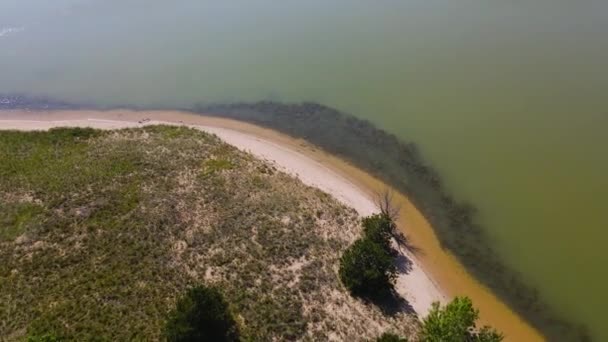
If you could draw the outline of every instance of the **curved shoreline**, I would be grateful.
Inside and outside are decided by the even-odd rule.
[[[388,187],[385,183],[348,163],[323,151],[307,142],[264,128],[243,122],[228,119],[201,116],[193,113],[173,111],[139,111],[123,110],[101,111],[71,110],[57,111],[0,111],[0,129],[21,128],[25,125],[29,129],[47,129],[53,127],[74,125],[95,126],[109,129],[139,126],[152,123],[183,124],[206,130],[216,134],[229,143],[241,148],[248,149],[255,155],[267,159],[277,159],[277,149],[301,155],[326,170],[325,175],[330,175],[324,182],[301,172],[300,178],[304,183],[318,187],[365,214],[369,207],[373,194]],[[441,299],[443,290],[448,296],[459,295],[470,296],[481,312],[481,324],[491,324],[506,334],[507,340],[522,341],[544,340],[540,334],[494,295],[491,291],[474,279],[454,257],[443,249],[428,221],[406,196],[396,192],[396,199],[402,206],[402,214],[398,223],[415,246],[419,247],[423,252],[411,257],[419,262],[419,274],[409,279],[404,278],[402,284],[406,289],[405,296],[417,312],[424,312],[424,307],[429,305],[429,301]],[[331,176],[331,172],[349,182],[354,193],[341,194],[331,187],[331,182],[337,179]],[[275,145],[274,154],[258,153],[264,150],[257,146],[253,152],[251,146],[257,142],[264,144],[271,144]],[[367,203],[353,203],[353,196],[367,199]],[[413,286],[412,293],[407,293],[407,285]],[[147,118],[155,121],[140,122]],[[90,117],[99,121],[86,121]],[[428,289],[437,287],[435,293]],[[7,117],[10,121],[2,122]]]

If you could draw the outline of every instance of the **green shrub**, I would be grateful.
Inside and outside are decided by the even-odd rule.
[[[234,167],[233,163],[229,160],[225,159],[209,159],[204,162],[204,167],[203,176],[207,176],[224,170],[229,170],[233,168]]]
[[[339,275],[342,282],[351,294],[372,299],[382,298],[393,291],[393,285],[396,275],[396,269],[393,258],[394,252],[391,246],[391,238],[395,228],[394,223],[387,214],[376,214],[364,218],[362,221],[364,237],[358,240],[345,251],[341,259]]]
[[[92,128],[84,127],[73,127],[71,128],[67,127],[65,128],[61,127],[59,128],[52,128],[48,131],[52,134],[50,135],[55,135],[59,137],[59,140],[63,140],[67,137],[70,137],[78,139],[87,139],[95,136],[101,134],[101,131]]]
[[[200,286],[190,289],[184,297],[178,300],[175,310],[171,313],[165,328],[165,335],[168,341],[234,341],[238,340],[238,333],[236,324],[221,293],[217,289]]]
[[[362,222],[363,224],[363,230],[365,238],[369,239],[378,244],[384,247],[385,250],[391,252],[392,250],[390,242],[394,228],[394,223],[388,215],[382,214],[376,214],[364,218]]]
[[[480,342],[498,342],[503,340],[504,336],[499,332],[493,328],[488,326],[483,326],[477,333],[473,335],[474,340]]]
[[[60,338],[53,334],[46,334],[42,335],[36,335],[28,336],[27,340],[25,341],[30,342],[58,342],[62,341]]]
[[[480,313],[474,308],[470,299],[466,297],[457,297],[451,302],[441,309],[439,302],[435,302],[428,316],[424,319],[422,331],[422,341],[427,342],[452,342],[468,341],[491,342],[498,342],[502,340],[503,336],[495,330],[489,327],[485,326],[479,330],[476,329],[475,323]]]
[[[376,341],[377,342],[407,342],[407,339],[401,337],[395,334],[391,333],[384,333],[384,334],[377,338]]]
[[[347,289],[354,295],[371,298],[381,297],[391,292],[393,288],[393,284],[396,274],[396,269],[393,263],[392,256],[385,250],[383,246],[367,238],[363,238],[358,240],[346,250],[341,259],[339,274],[341,280]]]

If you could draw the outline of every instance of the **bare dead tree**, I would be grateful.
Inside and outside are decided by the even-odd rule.
[[[411,244],[407,237],[403,232],[399,230],[396,224],[401,210],[401,205],[395,203],[393,191],[388,187],[376,194],[376,203],[382,215],[386,215],[391,221],[391,235],[395,240],[399,248],[404,248],[414,253],[420,252],[420,249]]]
[[[401,207],[399,205],[395,205],[393,191],[389,188],[385,188],[384,190],[376,193],[376,204],[380,210],[382,214],[387,216],[389,218],[395,223],[399,217]]]

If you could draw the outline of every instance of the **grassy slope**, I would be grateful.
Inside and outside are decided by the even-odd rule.
[[[244,337],[251,340],[288,339],[318,340],[330,335],[350,341],[380,335],[386,328],[408,335],[417,330],[415,320],[404,315],[386,317],[376,309],[350,298],[337,279],[338,256],[360,232],[357,214],[320,191],[305,186],[296,180],[204,133],[184,128],[156,126],[139,129],[106,132],[80,129],[61,129],[48,132],[0,132],[0,339],[15,340],[32,333],[53,332],[69,340],[158,340],[167,313],[186,288],[201,282],[220,286],[237,315]]]

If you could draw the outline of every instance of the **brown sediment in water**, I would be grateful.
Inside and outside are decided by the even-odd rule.
[[[414,246],[422,251],[415,255],[424,269],[445,293],[451,296],[465,295],[471,298],[480,312],[480,325],[492,325],[504,333],[507,341],[543,341],[542,335],[516,314],[487,288],[474,279],[457,260],[454,256],[443,249],[429,222],[407,197],[400,193],[395,192],[394,199],[402,208],[398,224]],[[93,118],[107,120],[126,121],[135,123],[144,119],[170,122],[178,124],[199,125],[225,128],[256,136],[290,148],[311,158],[343,176],[371,196],[388,188],[386,184],[349,163],[329,154],[301,139],[296,139],[281,133],[244,122],[234,120],[202,116],[192,113],[176,111],[141,111],[123,110],[101,111],[76,110],[56,111],[17,111],[1,111],[0,119],[54,121],[71,120]]]

